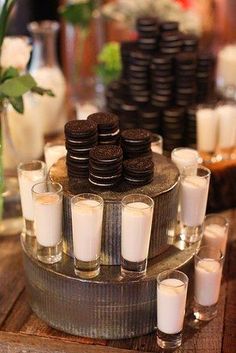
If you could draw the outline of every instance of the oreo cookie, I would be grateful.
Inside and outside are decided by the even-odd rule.
[[[121,147],[113,145],[105,146],[100,145],[95,147],[90,151],[89,158],[89,181],[93,184],[97,186],[105,187],[109,187],[113,186],[117,184],[121,181],[122,177],[122,173],[123,153]]]
[[[124,130],[121,134],[121,145],[123,149],[124,154],[124,158],[129,159],[135,158],[140,156],[143,155],[147,156],[151,154],[151,133],[148,131],[144,129],[126,129],[128,130]]]
[[[154,164],[151,158],[147,158],[141,157],[124,161],[123,165],[124,177],[125,181],[129,183],[130,184],[137,186],[142,186],[151,183],[153,179],[154,175]]]
[[[88,116],[87,120],[92,121],[97,124],[98,134],[98,140],[99,144],[104,144],[108,145],[109,144],[114,145],[118,143],[119,141],[120,130],[119,129],[119,117],[114,114],[110,113],[98,112],[100,113],[95,113]]]

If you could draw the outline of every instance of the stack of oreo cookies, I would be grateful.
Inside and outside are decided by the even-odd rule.
[[[170,151],[176,147],[180,147],[184,145],[185,127],[185,111],[183,108],[179,107],[175,107],[169,108],[164,110],[162,120],[162,132],[164,139],[164,149],[168,151]]]
[[[214,58],[211,54],[205,53],[206,54],[203,53],[198,55],[197,64],[197,90],[198,94],[197,98],[198,102],[202,102],[204,98],[205,99],[209,99],[210,98],[210,94],[208,93],[212,92],[213,88],[213,74],[214,62]]]
[[[148,17],[142,17],[137,20],[137,30],[139,34],[138,43],[139,48],[143,51],[148,52],[154,52],[157,48],[157,39],[158,27],[157,20],[156,18]]]
[[[186,121],[185,140],[185,144],[190,147],[195,148],[196,148],[196,112],[197,108],[196,105],[193,105],[188,108],[186,112]]]
[[[130,57],[130,53],[131,51],[136,49],[137,47],[137,42],[133,41],[126,41],[121,43],[121,48],[120,46],[122,65],[122,77],[123,79],[127,79],[129,72]]]
[[[125,99],[127,100],[123,100],[120,107],[120,116],[119,114],[120,120],[120,126],[122,130],[133,128],[137,128],[139,124],[138,107],[136,103],[131,100],[133,99]]]
[[[173,96],[173,81],[174,83],[173,71],[172,58],[159,54],[153,58],[151,66],[151,88],[152,86],[151,95],[151,101],[153,105],[159,108],[163,108],[167,107],[171,104]]]
[[[140,108],[139,112],[140,128],[148,130],[152,132],[153,133],[157,133],[160,131],[161,125],[161,113],[159,109],[158,111],[158,108],[150,104],[148,104]]]
[[[89,153],[91,149],[97,144],[97,124],[92,121],[80,120],[73,120],[66,123],[65,128],[65,143],[67,151],[66,161],[68,172],[68,176],[72,178],[82,178],[88,176],[89,168]]]
[[[106,146],[100,146],[102,145],[94,147],[90,152],[89,157],[89,181],[94,185],[104,187],[110,187],[114,186],[120,182],[122,178],[122,174],[123,152],[121,147],[112,145]]]
[[[187,34],[183,34],[185,35],[182,35],[182,51],[185,52],[189,52],[196,53],[198,49],[198,38],[196,36]]]
[[[115,145],[119,143],[120,132],[119,127],[119,117],[115,115],[116,114],[99,112],[89,115],[87,119],[88,121],[92,121],[97,124],[98,136],[98,143],[101,144],[111,145]]]
[[[132,159],[124,161],[123,165],[124,175],[124,179],[129,183],[136,186],[140,186],[145,185],[151,182],[152,182],[154,174],[154,164],[151,158],[147,158],[141,157],[140,158]]]
[[[181,53],[176,56],[175,61],[176,79],[175,98],[175,102],[177,106],[185,107],[194,104],[196,100],[196,75],[197,61],[196,54],[192,53]]]
[[[136,158],[142,156],[150,156],[151,154],[151,133],[148,131],[144,129],[127,129],[129,130],[124,130],[121,134],[121,145],[123,149],[124,157],[126,159],[131,159]]]
[[[170,56],[174,56],[180,52],[182,48],[183,43],[182,38],[182,33],[178,31],[178,23],[176,22],[164,22],[160,27],[160,36],[159,49],[162,54]]]

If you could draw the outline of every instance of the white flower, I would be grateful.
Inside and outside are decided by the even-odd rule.
[[[0,58],[0,66],[3,68],[7,68],[11,66],[16,68],[21,71],[25,69],[30,57],[30,54],[32,49],[31,45],[29,45],[27,38],[23,37],[5,37],[3,43]]]

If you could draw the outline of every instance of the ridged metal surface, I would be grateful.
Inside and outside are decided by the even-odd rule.
[[[92,280],[82,280],[74,275],[73,266],[73,260],[68,256],[64,254],[61,262],[51,266],[43,265],[36,260],[34,250],[22,241],[24,264],[29,300],[32,310],[43,320],[53,327],[71,334],[93,338],[116,339],[129,338],[146,334],[155,330],[156,322],[156,275],[163,270],[182,267],[186,273],[190,270],[192,256],[198,247],[198,243],[181,251],[177,248],[172,246],[158,257],[149,261],[147,275],[143,279],[132,281],[120,277],[120,266],[102,266],[100,275]]]
[[[98,193],[104,198],[104,215],[102,240],[101,263],[104,265],[120,265],[121,233],[121,201],[124,196],[131,193],[138,193],[145,194],[153,198],[155,204],[149,256],[149,258],[153,258],[166,250],[168,234],[173,230],[178,205],[179,173],[175,165],[167,158],[157,154],[153,154],[153,158],[155,165],[154,179],[152,183],[138,188],[133,188],[124,182],[110,191],[105,191],[100,188],[93,187],[87,180],[69,180],[67,176],[65,161],[64,159],[59,160],[50,170],[50,179],[54,181],[59,182],[63,185],[64,195],[64,213],[63,240],[64,252],[73,257],[72,223],[71,225],[71,197],[77,194],[87,192]]]

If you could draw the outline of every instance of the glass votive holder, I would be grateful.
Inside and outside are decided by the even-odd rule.
[[[194,149],[190,148],[182,147],[178,147],[180,148],[175,148],[171,153],[171,159],[175,164],[179,170],[180,173],[182,173],[184,168],[188,166],[190,167],[191,166],[196,171],[198,165],[199,157],[198,151]]]
[[[161,135],[157,134],[154,134],[153,132],[151,139],[151,148],[152,152],[160,154],[163,154],[163,137]]]
[[[202,166],[198,166],[196,171],[191,167],[185,167],[181,175],[180,196],[180,211],[181,231],[180,235],[181,239],[189,243],[193,243],[200,240],[202,236],[203,232],[203,224],[206,212],[210,178],[211,173],[210,170]]]
[[[203,231],[202,246],[209,246],[213,247],[218,248],[220,249],[223,255],[225,255],[228,236],[229,224],[226,218],[220,215],[216,214],[210,214],[205,217]]]
[[[66,155],[66,150],[65,146],[64,141],[57,141],[53,142],[48,142],[44,147],[44,155],[47,168],[48,172],[49,171],[52,165],[58,161],[58,160]]]
[[[122,198],[122,211],[121,234],[121,274],[125,276],[136,277],[142,276],[146,273],[147,263],[151,232],[153,214],[154,202],[151,198],[145,195],[137,194],[131,194]]]
[[[219,297],[221,281],[222,273],[223,261],[224,257],[222,253],[218,248],[206,246],[202,246],[196,253],[194,257],[195,272],[194,275],[194,314],[195,318],[199,320],[208,321],[215,317],[217,313],[217,304]]]
[[[32,193],[32,187],[37,183],[42,182],[46,180],[46,166],[44,162],[37,160],[26,163],[20,163],[17,168],[20,193],[22,212],[24,220],[24,228],[23,233],[25,233],[26,238],[29,236],[35,236],[34,227],[34,211]]]
[[[160,273],[157,277],[157,343],[161,348],[166,349],[172,349],[176,348],[180,346],[182,342],[182,335],[183,325],[185,314],[186,301],[188,285],[188,276],[182,272],[177,270],[168,270]]]
[[[97,276],[100,272],[100,263],[101,241],[102,234],[103,212],[104,203],[102,198],[96,194],[85,193],[74,196],[71,201],[72,221],[73,238],[74,260],[74,268],[75,274],[82,278],[92,278]]]
[[[37,257],[39,261],[48,264],[52,264],[60,261],[62,257],[62,209],[63,189],[61,184],[52,182],[42,182],[33,186],[32,191],[34,206],[35,231],[37,242]]]

